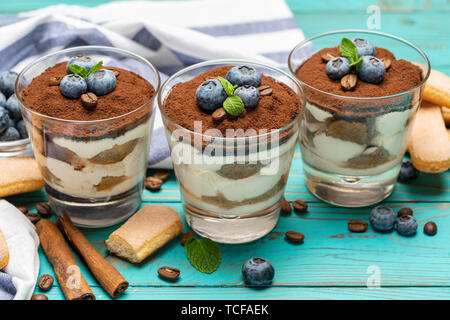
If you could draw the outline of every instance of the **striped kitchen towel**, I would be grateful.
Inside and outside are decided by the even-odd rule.
[[[162,79],[185,67],[205,60],[224,58],[238,58],[255,60],[272,64],[286,69],[288,53],[299,42],[304,38],[302,31],[297,27],[291,12],[283,0],[201,0],[180,2],[149,2],[145,1],[123,2],[115,2],[90,8],[79,6],[58,5],[20,14],[16,16],[0,16],[0,70],[11,69],[18,71],[31,61],[47,53],[69,47],[84,45],[100,45],[117,47],[129,50],[146,58],[154,64],[162,74]],[[150,167],[171,167],[167,143],[162,126],[161,116],[156,114],[150,151],[149,163]]]

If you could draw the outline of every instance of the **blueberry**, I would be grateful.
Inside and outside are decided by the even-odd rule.
[[[242,66],[236,66],[229,70],[226,75],[226,79],[234,85],[237,85],[238,87],[248,85],[248,86],[259,87],[261,83],[261,74],[254,68],[250,66],[240,65]]]
[[[397,219],[397,230],[400,235],[406,236],[410,236],[415,234],[417,230],[418,226],[417,220],[416,220],[414,216],[408,215],[403,215]]]
[[[395,225],[396,221],[396,214],[391,208],[386,206],[381,205],[376,207],[371,211],[370,216],[370,222],[373,228],[378,231],[383,232],[388,232],[392,231]]]
[[[362,80],[366,82],[376,84],[380,83],[384,79],[385,71],[384,63],[379,59],[373,56],[363,56],[361,63],[357,69],[358,77]]]
[[[202,108],[206,110],[210,110],[211,111],[221,107],[223,103],[227,97],[227,95],[224,90],[222,85],[218,79],[212,79],[204,81],[197,89],[196,92],[196,97],[198,105]]]
[[[14,92],[14,88],[16,79],[18,75],[16,72],[12,71],[4,71],[0,73],[0,91],[7,97],[11,96]]]
[[[234,93],[241,98],[243,102],[245,107],[255,107],[257,104],[259,100],[260,94],[257,88],[256,88],[252,86],[245,85],[247,86],[243,86],[236,88]]]
[[[1,92],[0,93],[0,107],[5,107],[6,103],[6,99],[5,95]]]
[[[267,260],[263,258],[251,258],[245,262],[242,268],[242,272],[245,283],[249,285],[257,285],[261,286],[268,285],[272,282],[275,272],[273,267],[271,263]]]
[[[326,64],[326,72],[329,77],[333,80],[338,80],[342,78],[342,77],[350,72],[350,64],[349,60],[343,57],[336,57],[332,59]]]
[[[367,40],[360,38],[356,38],[352,39],[352,41],[355,45],[357,49],[357,52],[359,57],[364,56],[374,56],[376,55],[376,51],[373,45]]]
[[[418,178],[419,174],[419,172],[413,165],[411,161],[404,161],[401,166],[398,178],[398,181],[403,182],[407,182],[414,179]]]
[[[23,139],[28,138],[28,135],[24,121],[25,120],[22,120],[17,123],[16,128],[17,129],[19,133],[21,138]]]
[[[111,92],[115,89],[116,85],[116,78],[113,72],[109,70],[105,69],[101,69],[89,75],[87,79],[87,84],[89,91],[94,93],[98,96],[105,95]]]
[[[9,97],[6,103],[6,109],[8,110],[10,118],[15,119],[13,120],[18,120],[22,118],[19,102],[15,95],[13,95]]]
[[[75,74],[70,74],[63,77],[60,83],[60,90],[62,94],[66,97],[71,99],[75,99],[80,98],[81,94],[85,93],[87,89],[87,85],[85,80],[80,76]]]
[[[4,132],[0,134],[0,141],[11,141],[18,140],[20,139],[20,135],[16,128],[12,127],[8,127]]]
[[[4,132],[9,126],[10,122],[9,112],[4,108],[2,107],[0,107],[0,133]]]
[[[74,64],[79,66],[82,67],[86,68],[87,72],[89,72],[92,67],[98,63],[92,58],[87,56],[76,56],[74,57],[73,57],[68,61],[66,69],[69,74],[73,73],[72,72],[68,67],[70,64]]]

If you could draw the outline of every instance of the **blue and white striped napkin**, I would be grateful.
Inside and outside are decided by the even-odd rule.
[[[129,50],[146,58],[154,64],[162,74],[162,79],[189,65],[210,59],[229,58],[238,58],[255,60],[286,68],[289,51],[304,38],[302,31],[297,27],[291,12],[283,0],[202,0],[179,2],[115,2],[92,8],[78,6],[58,5],[20,14],[16,16],[0,16],[0,70],[11,69],[18,71],[31,61],[47,53],[69,47],[84,45],[101,45],[118,47]],[[171,167],[168,148],[159,113],[157,114],[151,143],[149,163],[151,167]]]

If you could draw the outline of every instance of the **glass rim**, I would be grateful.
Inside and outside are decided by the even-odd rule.
[[[23,138],[25,139],[21,139],[10,141],[1,141],[0,144],[0,148],[11,147],[18,147],[25,146],[31,143],[29,138]],[[0,150],[0,154],[1,152],[3,150]]]
[[[337,30],[320,33],[307,38],[296,45],[291,51],[288,57],[288,67],[291,74],[302,84],[316,91],[336,98],[343,99],[354,100],[369,101],[399,97],[410,93],[423,86],[429,77],[431,70],[431,66],[428,58],[426,55],[418,46],[407,40],[397,36],[382,32],[362,29],[340,29],[342,30]],[[410,89],[402,92],[386,96],[370,97],[352,97],[330,93],[314,87],[300,80],[297,76],[295,70],[292,70],[291,62],[293,58],[293,54],[301,47],[310,42],[318,38],[325,36],[343,33],[352,33],[350,32],[359,33],[374,34],[380,36],[387,37],[399,41],[415,50],[425,59],[427,68],[426,73],[421,82]]]
[[[161,89],[158,93],[157,102],[162,118],[163,117],[170,122],[170,124],[191,134],[207,137],[220,140],[230,140],[237,141],[249,139],[253,139],[272,135],[292,127],[295,123],[299,121],[305,108],[306,100],[304,89],[299,84],[296,78],[284,71],[276,67],[260,62],[243,59],[214,59],[212,60],[207,60],[203,62],[197,63],[180,70],[171,76],[161,85]],[[185,73],[198,68],[217,65],[225,65],[227,64],[234,65],[243,64],[248,64],[270,69],[283,75],[290,79],[294,85],[298,88],[302,96],[298,98],[301,102],[302,109],[295,118],[283,127],[269,131],[263,134],[258,134],[253,136],[235,137],[219,137],[198,132],[190,130],[180,125],[170,118],[165,112],[162,107],[163,106],[162,95],[163,90],[169,82]]]
[[[77,46],[49,53],[31,62],[20,71],[15,82],[15,92],[14,94],[24,109],[29,112],[40,117],[48,120],[64,122],[76,124],[91,124],[116,120],[139,111],[153,101],[156,97],[161,87],[161,78],[158,70],[151,62],[141,56],[124,49],[105,46]],[[124,114],[109,118],[93,120],[76,120],[64,119],[43,114],[36,111],[27,106],[25,103],[17,93],[17,89],[20,78],[36,64],[58,54],[74,52],[79,50],[94,51],[100,51],[120,53],[128,56],[148,66],[155,73],[157,80],[157,85],[154,87],[155,93],[150,99],[135,109]],[[152,112],[156,109],[153,105]],[[149,82],[152,86],[154,85]]]

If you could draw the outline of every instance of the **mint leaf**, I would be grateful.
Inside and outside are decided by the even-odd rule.
[[[185,244],[185,250],[188,258],[191,264],[199,271],[205,273],[211,273],[215,271],[219,266],[221,261],[221,255],[220,250],[218,244],[214,242],[207,238],[195,239],[195,237],[190,237]]]
[[[233,116],[239,116],[243,111],[244,113],[244,104],[242,100],[239,96],[235,95],[231,95],[233,96],[230,96],[224,101],[223,106],[226,112]]]
[[[102,68],[103,63],[104,62],[100,61],[98,63],[91,68],[88,74],[89,75],[95,72],[100,69],[101,66]]]
[[[232,96],[234,93],[234,91],[237,86],[238,85],[232,85],[228,80],[224,78],[219,76],[218,79],[221,83],[223,87],[225,92],[226,92],[228,96]]]
[[[358,66],[362,60],[362,57],[358,57],[357,49],[355,45],[351,40],[347,38],[343,38],[341,41],[340,46],[340,51],[342,56],[346,58],[350,61],[350,66]]]
[[[68,65],[68,67],[73,73],[79,75],[85,79],[85,81],[88,75],[86,68],[80,66],[75,64],[72,64]]]

